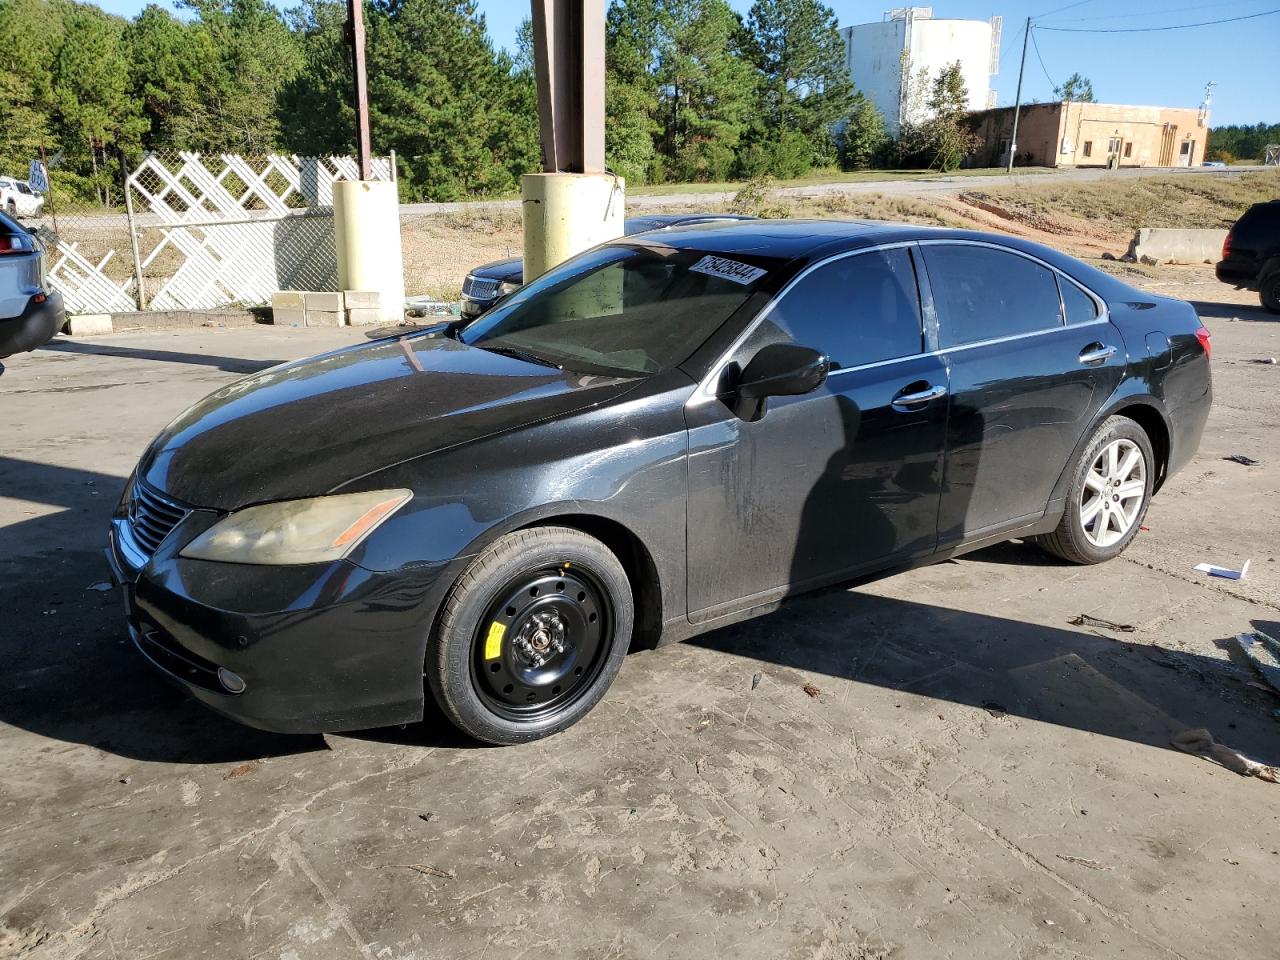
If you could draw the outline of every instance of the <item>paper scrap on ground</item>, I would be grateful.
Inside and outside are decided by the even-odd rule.
[[[1253,776],[1274,783],[1280,783],[1280,769],[1260,763],[1230,748],[1216,742],[1210,732],[1204,728],[1187,729],[1173,738],[1171,742],[1178,749],[1188,753],[1203,756],[1216,761],[1226,768],[1243,776]]]
[[[1207,573],[1212,576],[1235,580],[1245,579],[1251,560],[1246,560],[1243,566],[1240,570],[1233,570],[1207,563],[1202,563],[1198,564],[1193,568],[1197,571]]]

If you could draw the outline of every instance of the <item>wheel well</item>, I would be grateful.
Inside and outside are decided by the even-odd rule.
[[[1144,404],[1135,404],[1115,411],[1113,415],[1122,416],[1134,421],[1144,430],[1151,442],[1156,459],[1156,473],[1153,491],[1158,490],[1165,480],[1170,451],[1170,440],[1168,430],[1162,417],[1157,410]]]
[[[610,519],[588,514],[572,514],[541,518],[521,529],[551,525],[559,525],[574,528],[599,540],[617,556],[627,575],[635,602],[635,621],[632,646],[654,646],[659,636],[663,620],[661,586],[653,559],[641,540],[628,528]]]

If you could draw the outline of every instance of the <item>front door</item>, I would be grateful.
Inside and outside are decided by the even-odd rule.
[[[939,539],[942,546],[1044,515],[1051,492],[1081,436],[1122,378],[1126,355],[1122,339],[1084,290],[1043,263],[1012,251],[983,244],[921,243],[938,320],[940,344],[952,375],[944,490],[939,520]]]
[[[920,305],[911,249],[901,246],[837,258],[804,274],[780,298],[731,359],[742,368],[760,348],[776,342],[792,342],[822,351],[833,361],[826,384],[808,395],[770,398],[764,415],[752,423],[736,417],[724,401],[698,394],[685,410],[689,434],[688,585],[690,618],[700,622],[775,600],[783,595],[934,550],[945,434],[947,378],[945,363],[935,354],[925,354]]]

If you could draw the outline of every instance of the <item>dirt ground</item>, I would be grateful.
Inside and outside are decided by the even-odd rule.
[[[1124,558],[1096,567],[1067,567],[1020,542],[793,603],[774,615],[662,650],[634,652],[600,707],[567,734],[518,748],[482,749],[462,741],[438,718],[403,729],[314,737],[271,736],[239,727],[191,703],[142,663],[129,645],[101,555],[107,517],[148,438],[191,401],[246,372],[363,337],[357,330],[223,328],[66,340],[9,362],[0,384],[5,429],[0,444],[0,656],[0,957],[39,958],[388,958],[888,958],[992,957],[1269,958],[1280,941],[1280,788],[1171,749],[1172,734],[1196,726],[1266,762],[1280,763],[1280,698],[1261,689],[1228,640],[1244,629],[1280,630],[1280,367],[1252,362],[1280,354],[1280,321],[1212,280],[1206,268],[1156,271],[1142,282],[1194,301],[1214,334],[1215,407],[1198,458],[1155,499],[1144,531]],[[1201,560],[1235,567],[1252,559],[1243,581],[1213,580],[1191,570]],[[1081,612],[1133,630],[1071,625]],[[1236,452],[1263,461],[1250,468],[1222,459]]]

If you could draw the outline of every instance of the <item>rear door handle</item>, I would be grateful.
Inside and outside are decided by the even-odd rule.
[[[949,389],[944,385],[935,385],[921,391],[907,394],[900,394],[893,399],[891,406],[896,410],[904,412],[910,412],[931,401],[945,396]]]
[[[1095,364],[1103,362],[1115,355],[1117,351],[1116,347],[1095,342],[1086,346],[1079,355],[1078,359],[1081,364]]]

